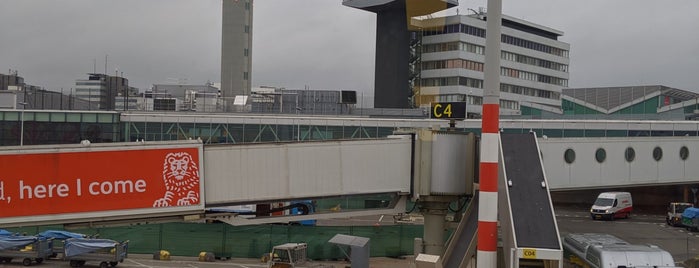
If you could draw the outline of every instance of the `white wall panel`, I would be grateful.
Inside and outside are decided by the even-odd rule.
[[[206,192],[206,204],[240,203],[261,200],[274,200],[367,193],[396,192],[409,192],[411,180],[410,172],[412,160],[411,151],[412,141],[407,138],[393,138],[395,139],[342,141],[295,143],[257,144],[210,146],[205,148]]]
[[[542,152],[545,171],[552,190],[614,187],[618,186],[687,183],[699,180],[699,137],[686,137],[644,137],[622,138],[555,138],[539,139],[540,148]],[[571,164],[566,163],[563,157],[564,153],[569,147],[576,152],[576,160]],[[595,153],[598,148],[604,148],[606,152],[606,160],[600,164],[595,160]],[[631,146],[635,151],[635,159],[630,163],[625,160],[624,151]],[[680,159],[679,154],[681,146],[687,146],[690,152],[687,160]],[[663,152],[662,158],[657,162],[653,157],[653,151],[655,147],[660,147]]]
[[[657,181],[658,175],[658,163],[652,159],[652,152],[655,142],[641,141],[636,141],[634,142],[628,142],[628,145],[634,148],[635,152],[635,159],[630,164],[630,173],[629,178],[632,183],[648,183]],[[619,150],[625,150],[625,148],[619,148]],[[618,147],[612,144],[613,148]]]

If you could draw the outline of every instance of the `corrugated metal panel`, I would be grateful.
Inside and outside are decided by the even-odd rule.
[[[396,139],[339,141],[317,143],[297,143],[213,146],[205,148],[206,198],[206,204],[218,204],[247,202],[261,200],[272,200],[367,193],[394,192],[410,192],[411,142],[408,138]]]
[[[434,138],[432,146],[432,162],[430,186],[431,194],[440,195],[462,195],[467,193],[467,187],[466,183],[467,173],[467,169],[466,165],[455,165],[454,162],[459,160],[468,158],[467,149],[468,136],[463,133],[455,133],[442,132],[434,134]]]

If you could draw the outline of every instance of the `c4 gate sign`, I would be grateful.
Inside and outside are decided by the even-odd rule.
[[[440,102],[438,103],[432,103],[431,108],[431,118],[442,119],[466,119],[466,102]]]
[[[528,259],[535,259],[537,258],[536,249],[530,248],[527,248],[523,249],[523,258]]]

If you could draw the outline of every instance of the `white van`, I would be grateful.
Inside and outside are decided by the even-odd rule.
[[[592,220],[593,219],[606,219],[613,220],[617,218],[628,218],[633,209],[632,198],[630,192],[604,192],[599,195],[590,210]]]

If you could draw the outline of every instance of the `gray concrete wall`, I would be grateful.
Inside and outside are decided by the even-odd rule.
[[[375,95],[374,108],[410,108],[409,98],[412,94],[409,88],[408,78],[409,74],[409,35],[405,2],[401,1],[396,1],[391,4],[391,7],[377,12],[376,47],[375,78]]]
[[[223,0],[222,9],[222,41],[221,64],[221,89],[223,97],[233,97],[236,95],[249,95],[251,88],[252,31],[253,7],[252,0]],[[245,52],[247,48],[247,57]]]

